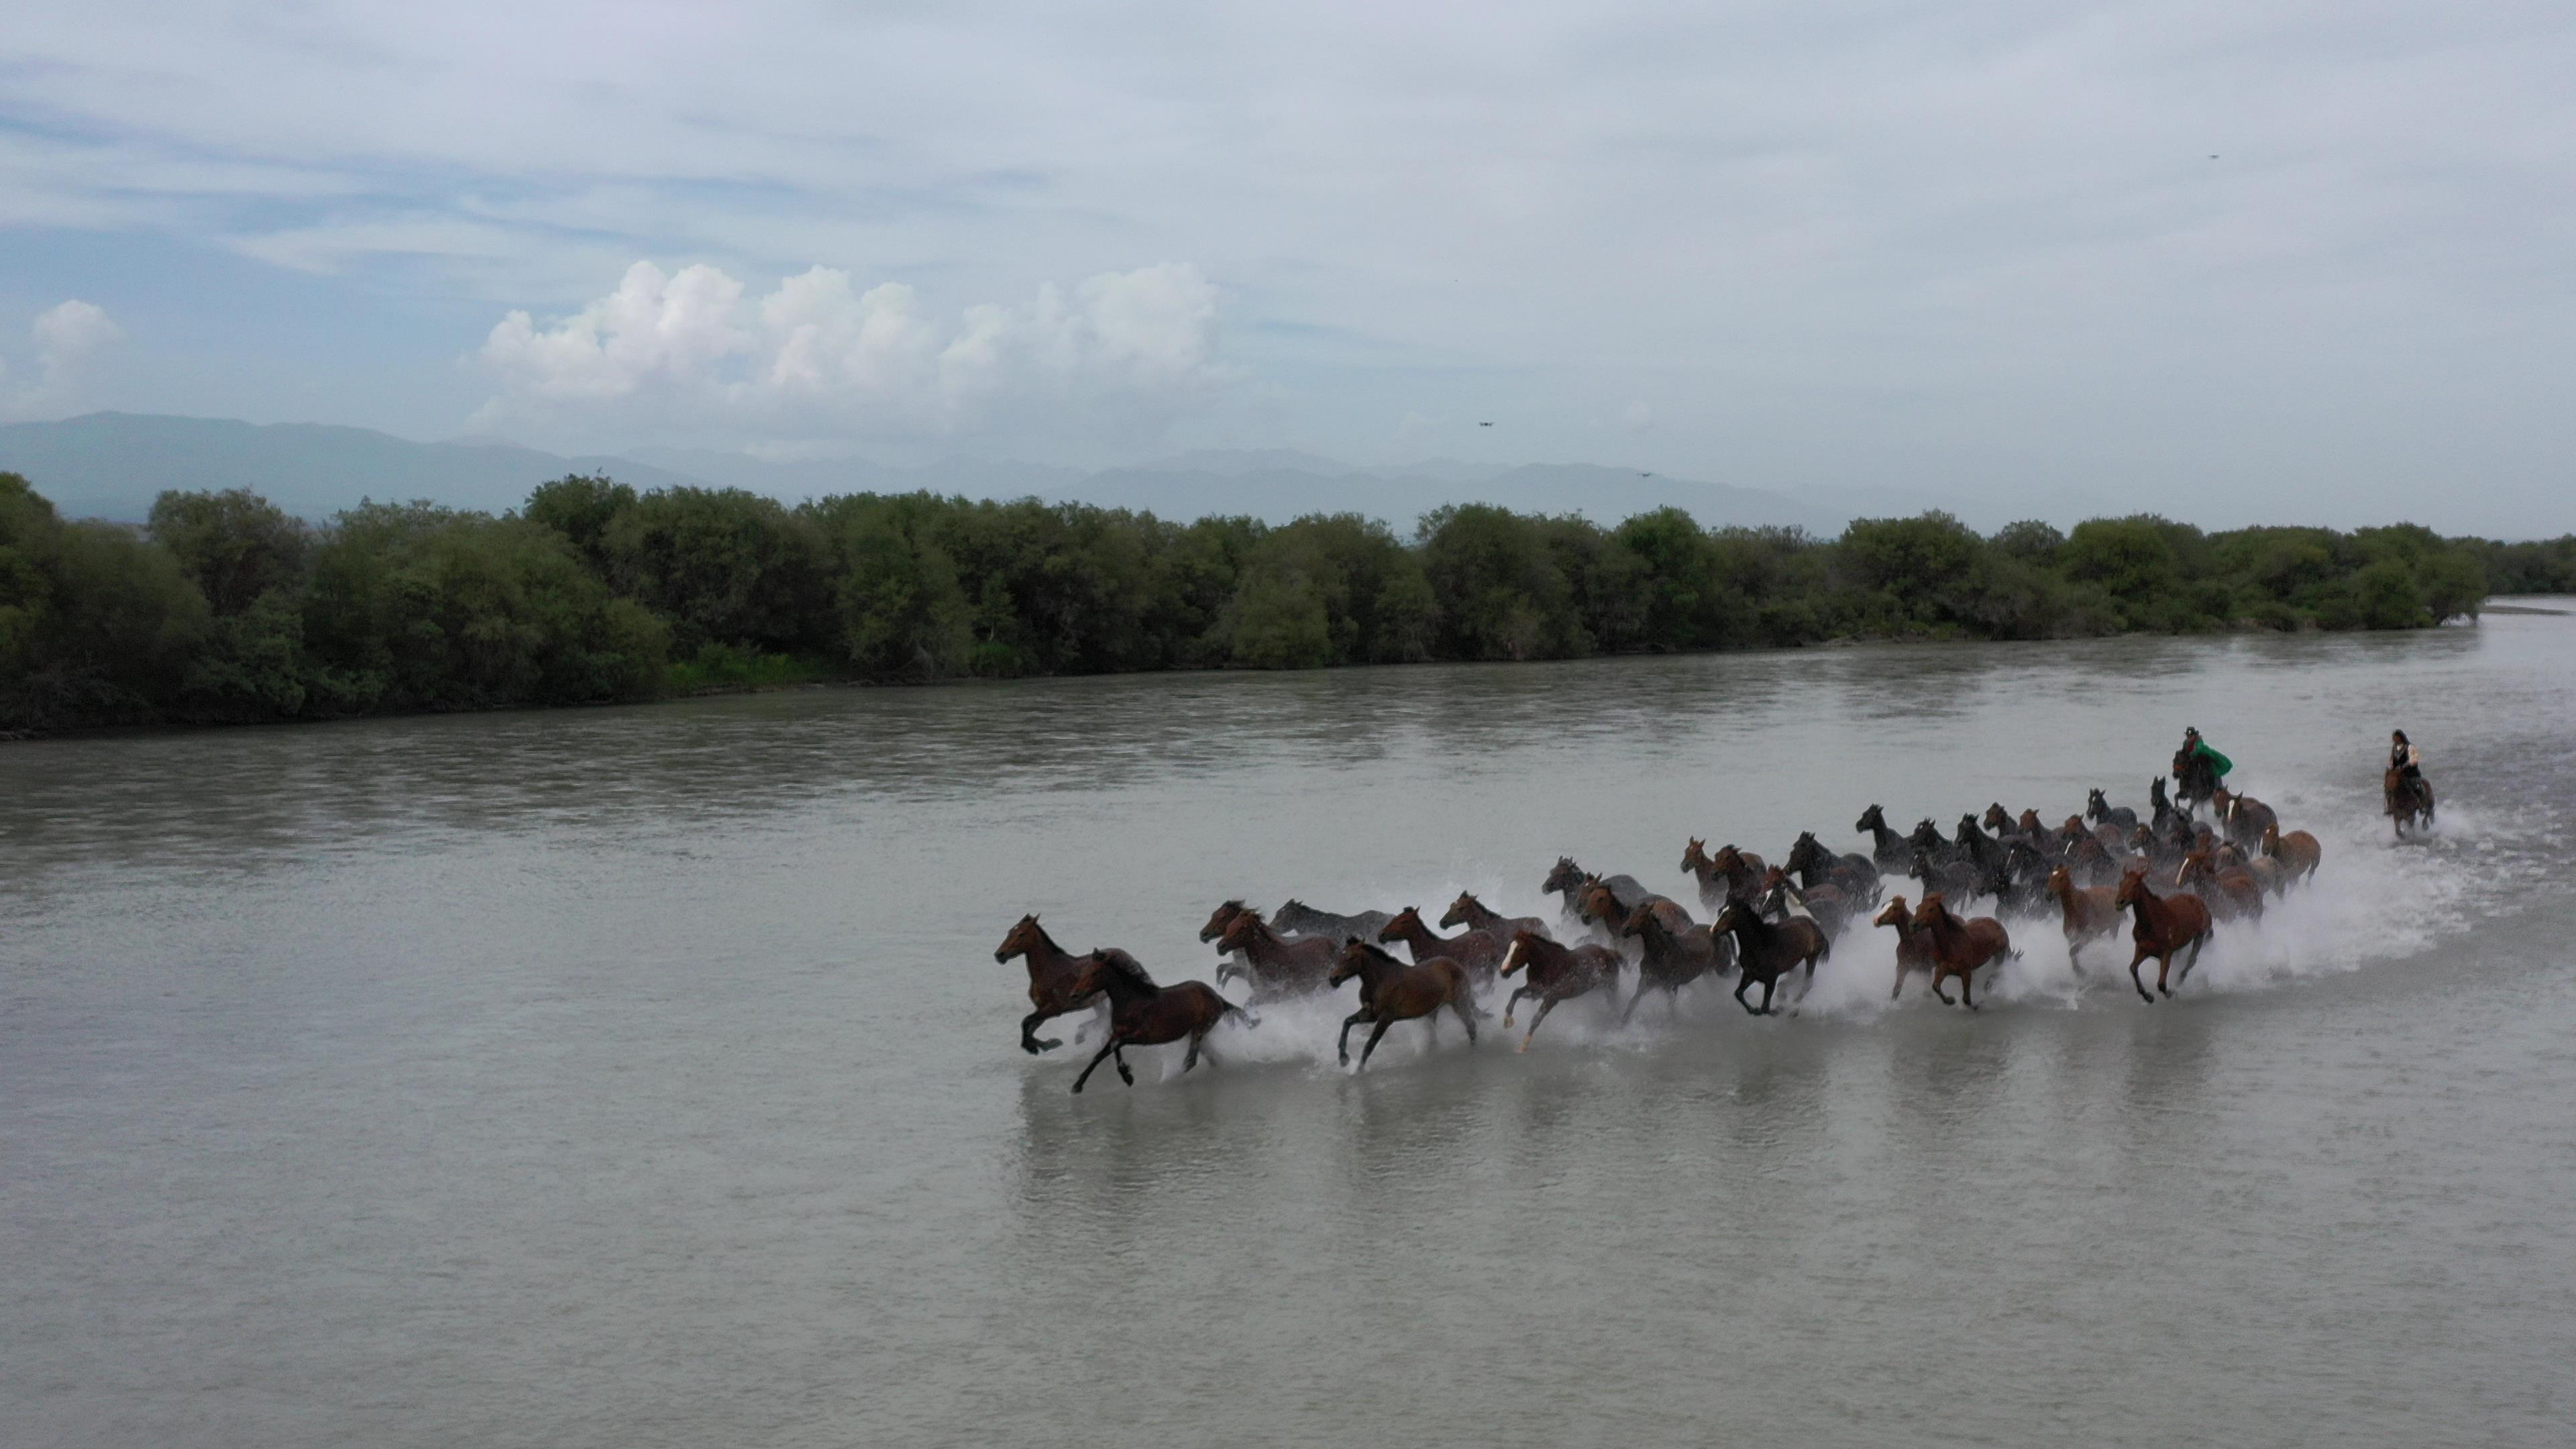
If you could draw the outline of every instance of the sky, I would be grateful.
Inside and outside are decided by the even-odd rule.
[[[2516,534],[2576,530],[2576,10],[2561,3],[2004,3],[1164,4],[145,4],[17,6],[0,34],[0,420],[117,409],[370,426],[419,440],[482,434],[570,452],[659,444],[904,461],[954,453],[1099,467],[1194,447],[1297,447],[1351,460],[1598,461],[1775,490],[1892,487],[1964,499],[2074,492],[2207,523],[2391,521]]]

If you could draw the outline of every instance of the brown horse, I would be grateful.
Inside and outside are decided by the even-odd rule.
[[[1731,901],[1709,928],[1713,935],[1733,933],[1740,979],[1733,997],[1752,1015],[1771,1014],[1777,979],[1802,963],[1807,969],[1805,988],[1811,990],[1816,962],[1830,954],[1830,943],[1812,920],[1795,918],[1776,924],[1763,921],[1745,900]],[[1764,1000],[1759,1009],[1743,999],[1746,989],[1757,980],[1764,988]]]
[[[2251,796],[2233,793],[2221,786],[2214,789],[2211,798],[2215,814],[2224,838],[2249,851],[2256,850],[2265,830],[2277,827],[2277,817],[2272,808]]]
[[[1699,977],[1724,970],[1732,949],[1710,929],[1692,924],[1676,910],[1659,910],[1653,902],[1639,907],[1620,924],[1619,935],[1640,939],[1642,950],[1638,985],[1621,1017],[1622,1026],[1629,1021],[1649,988],[1660,988],[1668,994],[1668,1012],[1677,1011],[1678,989]]]
[[[1804,886],[1791,879],[1781,867],[1775,866],[1766,870],[1759,902],[1760,913],[1775,920],[1788,918],[1787,902],[1792,901],[1804,908],[1829,938],[1838,937],[1852,915],[1868,903],[1855,900],[1841,885],[1827,880]]]
[[[2139,980],[2139,966],[2151,956],[2160,962],[2157,992],[2170,997],[2167,979],[2175,952],[2190,947],[2177,985],[2188,977],[2213,928],[2209,910],[2198,898],[2184,893],[2160,898],[2149,888],[2143,871],[2131,871],[2124,876],[2115,896],[2116,905],[2132,910],[2134,953],[2130,969],[2134,986],[2149,1005],[2156,1001]]]
[[[1215,909],[1199,934],[1199,939],[1204,943],[1211,943],[1221,938],[1237,916],[1249,912],[1257,916],[1257,910],[1250,908],[1240,899],[1228,899]]]
[[[1256,999],[1320,990],[1332,968],[1337,943],[1323,936],[1284,938],[1255,912],[1239,912],[1215,945],[1220,954],[1242,951],[1245,963],[1239,968],[1228,962],[1219,967],[1220,980],[1236,973],[1252,982]]]
[[[1506,948],[1503,940],[1483,931],[1470,930],[1445,939],[1430,929],[1421,918],[1418,907],[1408,907],[1395,915],[1377,937],[1380,943],[1400,941],[1407,946],[1414,961],[1418,963],[1437,958],[1449,958],[1483,979],[1492,980]]]
[[[1507,943],[1515,932],[1525,930],[1546,934],[1546,924],[1537,917],[1507,918],[1487,907],[1472,894],[1462,892],[1438,923],[1444,928],[1463,925],[1469,930],[1481,932]]]
[[[1694,877],[1703,906],[1712,910],[1722,906],[1729,897],[1729,888],[1726,878],[1718,872],[1701,838],[1690,837],[1678,868]]]
[[[1945,1004],[1962,1004],[1974,1011],[1972,973],[1979,967],[2004,958],[2019,959],[2019,953],[2012,948],[2005,927],[1992,917],[1961,918],[1950,912],[1938,893],[1926,896],[1916,909],[1915,924],[1929,935],[1935,962],[1931,989]],[[1946,980],[1955,977],[1961,982],[1961,999],[1955,1003],[1940,989]]]
[[[1890,898],[1873,918],[1873,925],[1895,929],[1897,935],[1895,984],[1891,992],[1891,1000],[1897,999],[1908,974],[1914,972],[1932,972],[1936,966],[1929,933],[1916,925],[1905,896],[1897,895]]]
[[[1106,1006],[1100,985],[1089,983],[1088,974],[1094,955],[1076,956],[1062,950],[1041,927],[1035,914],[1022,916],[993,954],[997,963],[1007,963],[1014,955],[1024,957],[1029,978],[1029,997],[1036,1009],[1022,1020],[1022,1048],[1032,1056],[1062,1046],[1061,1039],[1036,1039],[1034,1029],[1047,1021],[1091,1005]]]
[[[2110,886],[2078,886],[2069,868],[2062,865],[2051,871],[2046,890],[2060,903],[2063,932],[2068,946],[2071,966],[2081,975],[2080,952],[2084,945],[2113,933],[2118,923],[2117,890]]]
[[[2315,836],[2301,829],[2283,833],[2276,827],[2265,835],[2261,845],[2262,853],[2277,862],[2282,872],[2284,890],[2292,882],[2311,882],[2322,861],[2322,848]]]
[[[1608,885],[1622,904],[1622,913],[1644,900],[1660,898],[1631,876],[1620,874],[1602,875],[1585,871],[1569,857],[1561,856],[1542,883],[1542,890],[1560,894],[1566,915],[1579,915],[1582,892],[1594,882]]]
[[[2219,871],[2239,870],[2249,874],[2257,883],[2264,894],[2275,897],[2282,896],[2286,885],[2286,875],[2277,862],[2267,855],[2250,854],[2231,842],[2218,847],[2213,858]]]
[[[2255,876],[2241,869],[2223,869],[2216,865],[2213,851],[2198,849],[2186,855],[2176,874],[2175,886],[2189,890],[2208,906],[2215,920],[2259,919],[2263,912],[2263,891]]]
[[[1104,1059],[1115,1057],[1120,1079],[1132,1087],[1135,1079],[1122,1054],[1126,1045],[1159,1045],[1187,1039],[1189,1045],[1181,1071],[1193,1069],[1205,1049],[1204,1037],[1229,1014],[1256,1025],[1253,1015],[1227,1001],[1206,983],[1191,981],[1160,988],[1131,956],[1115,948],[1093,953],[1085,979],[1095,990],[1105,992],[1113,1005],[1109,1040],[1075,1080],[1071,1091],[1081,1094],[1090,1075]],[[1205,1052],[1212,1067],[1217,1064],[1213,1052]]]
[[[1758,893],[1762,878],[1768,867],[1761,856],[1728,843],[1708,858],[1710,868],[1725,882],[1727,893],[1721,900],[1748,900]]]
[[[1275,931],[1290,935],[1321,936],[1338,943],[1355,936],[1364,938],[1383,928],[1391,916],[1382,911],[1367,911],[1347,915],[1316,909],[1290,897],[1271,917],[1269,923]]]
[[[1471,1045],[1476,1039],[1475,1017],[1466,968],[1455,960],[1437,956],[1406,966],[1375,945],[1353,939],[1342,948],[1328,983],[1334,987],[1356,976],[1361,982],[1361,1008],[1345,1019],[1337,1045],[1340,1064],[1348,1066],[1347,1037],[1351,1027],[1368,1021],[1376,1024],[1361,1054],[1361,1069],[1394,1021],[1431,1017],[1444,1006],[1454,1011],[1465,1027]],[[1426,1022],[1436,1040],[1435,1020]]]
[[[1525,967],[1528,972],[1526,983],[1515,989],[1506,1003],[1502,1026],[1511,1027],[1515,1008],[1523,998],[1536,998],[1540,1004],[1518,1050],[1525,1051],[1536,1030],[1556,1004],[1601,989],[1615,990],[1622,958],[1615,949],[1597,944],[1561,945],[1542,933],[1524,930],[1515,932],[1499,974],[1507,979]]]
[[[2392,818],[2395,835],[2402,840],[2412,829],[2428,828],[2434,824],[2434,804],[2431,788],[2420,776],[2409,779],[2400,768],[2393,767],[2384,772],[2383,787],[2386,813]]]

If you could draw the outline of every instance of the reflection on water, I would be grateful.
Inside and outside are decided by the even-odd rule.
[[[37,1443],[995,1443],[1057,1438],[1458,1441],[2539,1442],[2559,1406],[2531,1389],[2576,1355],[2576,1259],[2551,1224],[2576,1182],[2564,1115],[2576,1002],[2556,949],[2575,920],[2563,823],[2576,796],[2576,628],[2537,616],[2408,637],[2133,640],[790,693],[650,707],[0,746],[0,1082],[0,1413]],[[1331,1064],[1344,1001],[1280,1004],[1215,1038],[1226,1065],[1177,1078],[1178,1050],[1131,1052],[1139,1083],[1065,1090],[1089,1051],[1017,1052],[1022,976],[989,953],[1023,909],[1072,947],[1119,943],[1168,980],[1214,967],[1195,930],[1224,896],[1383,907],[1477,890],[1506,912],[1556,915],[1537,880],[1559,853],[1681,892],[1673,862],[1690,834],[1778,853],[1801,828],[1845,849],[1865,803],[1901,826],[1999,802],[2062,817],[2097,783],[2134,806],[2189,722],[2239,759],[2242,781],[2329,840],[2326,881],[2214,951],[2177,1002],[2143,1007],[2109,966],[2079,983],[2043,923],[1978,1014],[1887,1002],[1888,933],[1846,935],[1800,1017],[1752,1020],[1712,984],[1622,1030],[1608,998],[1569,1003],[1526,1055],[1493,1019],[1478,1046],[1400,1023],[1363,1075]],[[2380,742],[2400,711],[2456,806],[2443,838],[2392,850],[2375,813]]]

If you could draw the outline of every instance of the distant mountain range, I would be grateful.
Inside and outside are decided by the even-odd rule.
[[[1575,512],[1607,524],[1663,506],[1678,506],[1709,526],[1797,526],[1833,535],[1853,516],[1913,513],[1938,504],[1893,492],[1792,496],[1765,490],[1667,477],[1643,470],[1583,464],[1480,465],[1442,458],[1398,467],[1360,467],[1289,449],[1200,451],[1103,471],[963,458],[904,468],[856,459],[774,462],[744,454],[647,448],[622,456],[563,456],[502,442],[416,443],[363,428],[105,413],[0,427],[0,469],[24,474],[67,515],[139,521],[162,489],[252,488],[293,513],[319,519],[363,500],[420,500],[495,512],[520,506],[535,484],[571,473],[606,473],[642,489],[680,485],[735,486],[790,501],[838,493],[927,491],[984,498],[1037,497],[1143,510],[1174,519],[1246,514],[1277,523],[1315,512],[1369,514],[1406,531],[1421,514],[1450,503],[1485,502],[1537,513]],[[2005,521],[1969,518],[1983,528]]]

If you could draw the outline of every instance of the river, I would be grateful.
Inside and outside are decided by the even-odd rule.
[[[664,705],[0,744],[0,1421],[22,1445],[1693,1444],[2558,1444],[2576,1415],[2576,840],[2576,616],[2519,615],[2408,635],[1867,647],[1724,656],[801,692]],[[1691,899],[1675,864],[1690,835],[1778,854],[1801,827],[1848,851],[1872,801],[1900,827],[2001,802],[2062,817],[2096,784],[2137,807],[2188,723],[2237,760],[2236,781],[2325,842],[2318,884],[2220,938],[2174,1001],[2147,1006],[2107,969],[2079,982],[2044,925],[1969,1015],[1910,991],[1891,1008],[1889,933],[1852,930],[1798,1016],[1753,1020],[1710,984],[1622,1029],[1594,1002],[1560,1008],[1530,1052],[1399,1025],[1363,1075],[1333,1065],[1338,1003],[1282,1004],[1211,1039],[1224,1065],[1177,1078],[1177,1049],[1132,1052],[1139,1081],[1067,1092],[1087,1052],[1020,1053],[1025,977],[991,953],[1023,910],[1072,948],[1121,944],[1167,981],[1212,972],[1196,931],[1218,899],[1437,910],[1462,888],[1553,918],[1538,881],[1559,853]],[[2378,813],[2378,764],[2394,724],[2423,744],[2446,805],[2435,836],[2397,846]]]

